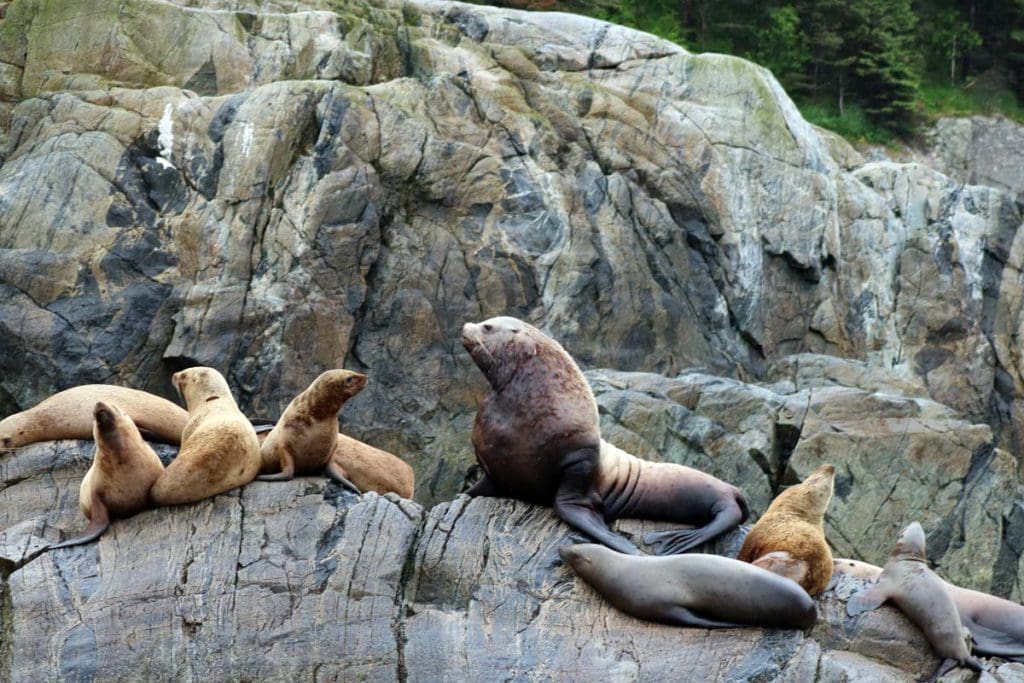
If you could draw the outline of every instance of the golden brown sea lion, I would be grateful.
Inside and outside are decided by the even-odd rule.
[[[318,376],[309,387],[291,401],[278,422],[262,442],[261,447],[262,462],[260,480],[269,481],[284,481],[292,479],[295,475],[324,472],[340,483],[358,493],[359,489],[346,478],[344,470],[335,463],[332,456],[338,445],[338,414],[348,400],[357,394],[365,387],[367,380],[365,375],[347,370],[337,369],[327,371]]]
[[[117,403],[147,437],[173,444],[180,443],[181,433],[188,420],[188,413],[179,406],[165,399],[143,391],[112,385],[91,384],[79,386],[56,393],[31,408],[0,420],[0,448],[15,448],[41,441],[65,439],[78,439],[87,440],[93,438],[93,408],[97,402]]]
[[[462,343],[491,385],[489,393],[479,402],[472,440],[484,476],[466,492],[470,495],[508,496],[533,503],[553,506],[557,515],[569,525],[620,552],[639,554],[637,547],[608,528],[607,521],[622,517],[649,519],[697,525],[702,528],[662,532],[648,536],[660,552],[685,552],[735,527],[747,517],[747,505],[740,490],[698,470],[668,463],[649,463],[625,453],[600,439],[597,407],[592,391],[575,362],[560,344],[532,326],[512,317],[496,317],[478,324],[468,323],[462,329]]]
[[[559,547],[561,558],[582,578],[615,607],[640,619],[678,625],[705,628],[722,628],[749,625],[784,628],[810,628],[816,621],[816,609],[813,599],[795,582],[744,562],[709,554],[693,554],[664,557],[640,557],[622,554],[598,544],[582,544]]]
[[[832,556],[824,535],[823,520],[833,492],[835,468],[829,463],[816,469],[801,483],[787,489],[778,495],[747,535],[737,559],[755,564],[796,581],[812,595],[820,594],[828,586],[833,568]]]
[[[331,459],[360,491],[372,491],[382,494],[393,492],[405,498],[412,498],[415,485],[415,477],[413,468],[395,455],[372,446],[341,433],[337,433],[337,446]]]
[[[261,462],[259,441],[251,423],[239,410],[224,377],[215,369],[207,367],[192,367],[174,374],[171,380],[189,407],[189,419],[182,433],[182,444],[178,454],[152,488],[151,495],[154,504],[165,505],[195,502],[232,489],[252,481],[258,474]]]
[[[151,447],[144,441],[133,420],[114,403],[97,402],[94,407],[93,437],[96,445],[94,459],[80,486],[80,510],[90,522],[81,535],[50,547],[59,548],[86,543],[98,538],[109,527],[111,518],[124,518],[132,516],[150,505],[149,490],[164,471],[162,463]]]
[[[927,565],[925,550],[925,535],[919,523],[914,522],[904,530],[881,574],[874,585],[851,596],[847,602],[847,615],[854,616],[875,609],[890,600],[914,623],[922,630],[935,651],[943,660],[930,680],[934,680],[957,665],[968,667],[975,671],[982,671],[980,663],[970,655],[969,634],[961,624],[961,618],[946,585]]]

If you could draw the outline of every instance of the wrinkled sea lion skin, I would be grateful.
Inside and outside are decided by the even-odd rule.
[[[50,547],[59,548],[87,543],[97,538],[108,528],[111,519],[129,517],[150,506],[149,490],[165,470],[160,459],[142,437],[133,420],[115,404],[96,402],[93,410],[94,418],[93,436],[96,445],[94,459],[80,486],[80,509],[90,523],[80,536]]]
[[[823,592],[828,585],[833,571],[831,551],[825,539],[823,525],[824,516],[833,493],[835,468],[828,463],[816,469],[801,483],[788,488],[777,496],[747,535],[738,555],[739,560],[756,564],[784,576],[795,579],[813,596]]]
[[[255,479],[261,465],[260,445],[252,424],[240,411],[223,376],[212,367],[192,367],[174,374],[171,380],[189,407],[189,420],[182,432],[182,444],[178,454],[151,489],[152,501],[160,506],[195,502],[244,485]]]
[[[161,397],[143,391],[112,385],[91,384],[78,386],[56,393],[33,407],[0,420],[0,449],[15,448],[42,441],[69,439],[89,440],[93,438],[93,408],[97,402],[117,404],[151,439],[179,445],[182,431],[188,420],[188,413],[178,405]]]
[[[470,495],[508,496],[540,505],[551,505],[562,520],[592,538],[622,553],[639,554],[637,547],[608,528],[607,522],[623,516],[705,526],[648,535],[658,552],[685,552],[735,527],[746,518],[747,505],[739,489],[697,470],[667,463],[651,463],[634,457],[601,440],[596,402],[587,381],[571,356],[555,341],[532,326],[509,316],[463,326],[462,343],[488,381],[491,390],[479,401],[472,440],[484,476],[466,492]]]
[[[814,600],[795,582],[744,562],[710,554],[692,554],[661,557],[624,555],[599,544],[579,544],[560,547],[559,552],[564,562],[615,607],[635,617],[649,621],[702,628],[725,628],[745,625],[805,629],[814,625],[817,616]]]
[[[894,603],[908,618],[920,628],[942,661],[930,680],[935,679],[958,664],[976,671],[982,671],[980,663],[970,655],[970,636],[961,624],[961,617],[946,585],[927,565],[925,550],[925,535],[919,523],[915,522],[906,528],[894,548],[889,559],[874,585],[851,596],[847,603],[847,614],[853,616],[876,609],[887,601]]]

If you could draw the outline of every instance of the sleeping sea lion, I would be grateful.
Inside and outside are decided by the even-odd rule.
[[[40,441],[67,439],[93,439],[93,408],[97,402],[116,403],[148,438],[174,444],[180,443],[181,433],[188,420],[188,413],[179,406],[161,397],[143,391],[112,385],[91,384],[78,386],[56,393],[33,407],[0,420],[0,449],[16,448]]]
[[[462,327],[462,343],[489,382],[491,390],[479,401],[472,440],[484,476],[466,492],[470,495],[508,496],[533,503],[553,506],[557,515],[569,525],[619,552],[639,554],[637,547],[609,529],[606,522],[623,516],[698,525],[702,528],[662,532],[648,536],[660,552],[685,552],[737,526],[748,516],[746,500],[737,488],[694,469],[668,463],[652,463],[634,457],[601,440],[595,397],[576,363],[560,344],[532,326],[512,317],[499,317]]]
[[[747,625],[804,629],[812,626],[817,618],[814,600],[795,582],[744,562],[716,555],[694,554],[659,557],[626,555],[597,544],[561,546],[559,553],[565,563],[615,607],[637,618],[664,623],[703,628],[723,628]]]

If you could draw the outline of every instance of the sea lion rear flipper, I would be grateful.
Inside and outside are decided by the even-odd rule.
[[[1006,633],[985,627],[970,621],[967,625],[974,643],[974,651],[985,656],[996,656],[1004,658],[1013,657],[1017,658],[1024,657],[1024,642]]]
[[[651,533],[645,536],[644,542],[653,545],[657,554],[661,555],[676,554],[682,554],[712,540],[720,535],[729,531],[740,524],[745,515],[744,510],[734,502],[723,509],[716,510],[713,519],[705,526],[693,529],[682,529]]]
[[[289,481],[294,479],[295,469],[295,462],[291,453],[285,448],[280,447],[276,449],[279,455],[280,472],[272,474],[257,475],[256,479],[262,481]]]
[[[597,449],[581,449],[566,459],[571,463],[563,469],[553,506],[555,513],[566,523],[590,537],[616,551],[631,555],[643,555],[638,548],[623,537],[611,531],[599,511],[600,501],[595,499],[591,492],[591,485],[596,459],[587,453]]]
[[[90,542],[101,536],[110,526],[109,511],[94,490],[92,495],[91,506],[91,520],[81,535],[53,545],[49,546],[48,550],[74,546]]]
[[[701,628],[735,628],[742,627],[745,625],[736,623],[716,620],[700,616],[688,609],[679,605],[667,606],[663,614],[664,622],[681,626]]]
[[[354,484],[346,478],[346,474],[341,466],[335,460],[331,459],[327,464],[325,468],[326,474],[333,480],[360,496],[363,492]]]
[[[847,606],[846,611],[849,616],[855,616],[867,611],[871,611],[881,606],[889,597],[888,591],[880,583],[853,594],[847,602]]]

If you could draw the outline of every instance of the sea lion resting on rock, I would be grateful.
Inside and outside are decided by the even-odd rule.
[[[954,585],[943,579],[946,588],[956,607],[962,625],[970,631],[974,644],[974,652],[987,657],[999,657],[1009,660],[1024,663],[1024,606],[996,596]],[[882,568],[868,563],[842,558],[834,560],[836,573],[874,580],[883,572]]]
[[[180,444],[181,434],[188,420],[188,413],[179,406],[165,399],[143,391],[112,385],[91,384],[83,385],[58,392],[29,409],[10,416],[0,422],[0,448],[16,448],[40,441],[75,439],[93,439],[93,409],[97,402],[117,404],[147,437],[173,444]]]
[[[738,555],[739,560],[752,563],[796,581],[813,596],[821,593],[829,584],[833,567],[831,552],[825,539],[823,527],[824,516],[833,493],[835,468],[828,463],[819,467],[802,482],[787,489],[778,495],[747,535]]]
[[[496,317],[478,324],[468,323],[462,329],[462,343],[490,383],[490,390],[479,403],[472,440],[484,476],[466,492],[470,495],[508,496],[533,503],[553,506],[557,515],[568,524],[619,552],[639,554],[637,547],[609,529],[606,522],[623,516],[705,526],[700,528],[662,532],[648,536],[660,552],[682,553],[738,526],[747,516],[747,504],[740,490],[700,471],[678,465],[643,461],[601,441],[596,402],[587,381],[569,354],[556,342],[532,326],[512,317]]]
[[[143,439],[134,421],[114,403],[96,402],[93,412],[94,417],[93,436],[96,445],[93,462],[81,483],[79,500],[82,513],[90,522],[81,535],[50,547],[59,548],[87,543],[99,537],[109,527],[111,518],[127,518],[150,506],[149,490],[165,470],[155,452]]]
[[[983,670],[980,663],[970,655],[969,640],[961,623],[961,618],[946,585],[927,565],[925,550],[925,535],[919,523],[914,522],[904,530],[875,585],[851,596],[847,603],[847,615],[854,616],[875,609],[890,600],[914,623],[922,630],[935,651],[943,660],[930,680],[934,680],[958,664],[979,671]]]
[[[705,628],[721,628],[748,625],[802,629],[811,627],[817,618],[814,600],[793,581],[744,562],[716,555],[693,554],[664,557],[637,557],[621,554],[598,544],[581,544],[560,547],[559,552],[563,560],[601,595],[617,608],[640,619],[678,625]]]
[[[260,446],[255,430],[247,418],[240,412],[224,377],[215,369],[207,367],[192,367],[174,374],[172,381],[189,408],[189,420],[182,432],[182,444],[177,456],[153,486],[151,496],[154,503],[161,505],[195,502],[246,484],[255,478],[261,465]]]
[[[269,481],[284,481],[292,479],[295,475],[324,472],[343,485],[358,493],[359,489],[347,479],[345,472],[332,457],[338,445],[338,414],[349,399],[357,394],[365,387],[367,380],[365,375],[347,370],[337,369],[327,371],[318,376],[309,387],[291,401],[275,426],[261,443],[262,462],[260,480]]]

